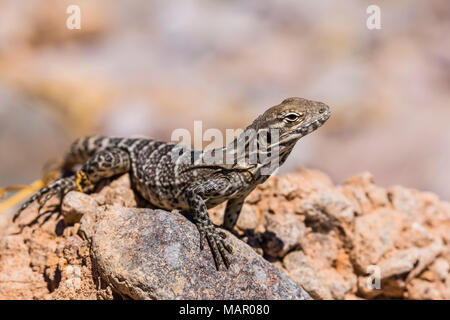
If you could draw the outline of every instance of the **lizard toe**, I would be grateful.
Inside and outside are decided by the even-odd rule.
[[[200,250],[203,250],[205,246],[205,245],[207,242],[206,232],[203,228],[199,228],[200,238]]]
[[[216,267],[217,270],[221,269],[220,268],[220,257],[221,255],[218,246],[217,240],[214,235],[215,234],[209,233],[207,233],[206,237],[207,237],[209,245],[211,249],[211,251]]]
[[[230,253],[227,247],[229,247],[222,239],[222,241],[218,241],[218,247],[223,261],[227,269],[230,267],[231,261],[231,251]]]

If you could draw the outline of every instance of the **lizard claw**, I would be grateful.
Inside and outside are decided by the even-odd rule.
[[[227,269],[228,269],[231,263],[231,254],[233,250],[231,246],[225,242],[226,235],[223,231],[219,230],[211,224],[207,226],[199,225],[200,239],[200,248],[203,249],[205,241],[207,240],[211,250],[215,263],[217,270],[219,270],[221,262],[220,260],[221,258]]]
[[[228,238],[227,237],[227,235],[221,230],[217,230],[218,235],[224,239]]]

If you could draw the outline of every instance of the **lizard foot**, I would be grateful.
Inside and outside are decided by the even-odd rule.
[[[203,250],[207,241],[209,245],[215,262],[217,270],[219,270],[220,262],[220,257],[221,257],[227,269],[228,269],[231,263],[231,253],[233,252],[233,248],[225,242],[226,234],[211,224],[205,225],[199,223],[198,227],[200,235],[200,249]]]
[[[39,204],[38,215],[41,210],[50,199],[55,195],[59,193],[62,199],[66,193],[76,188],[75,178],[73,175],[72,177],[64,178],[59,179],[45,187],[41,189],[35,194],[28,199],[20,208],[18,212],[13,216],[13,222],[15,222],[22,212],[32,204],[33,202],[37,200]]]

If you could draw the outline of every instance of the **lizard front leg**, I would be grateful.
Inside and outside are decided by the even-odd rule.
[[[232,247],[225,242],[226,234],[211,223],[204,200],[212,196],[217,196],[217,194],[225,192],[230,183],[225,179],[213,179],[200,184],[193,185],[187,188],[185,196],[189,205],[191,214],[200,234],[200,248],[202,251],[207,240],[208,241],[216,266],[217,270],[219,270],[220,262],[220,256],[227,268],[230,266],[231,260]]]

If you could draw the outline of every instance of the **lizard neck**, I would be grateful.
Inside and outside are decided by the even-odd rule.
[[[278,143],[278,140],[270,136],[270,132],[264,129],[260,130],[256,130],[251,124],[236,138],[226,146],[212,150],[204,151],[202,157],[204,163],[220,165],[220,166],[231,170],[235,169],[249,171],[253,176],[258,177],[272,174],[277,168],[283,164],[296,142],[285,145]]]

